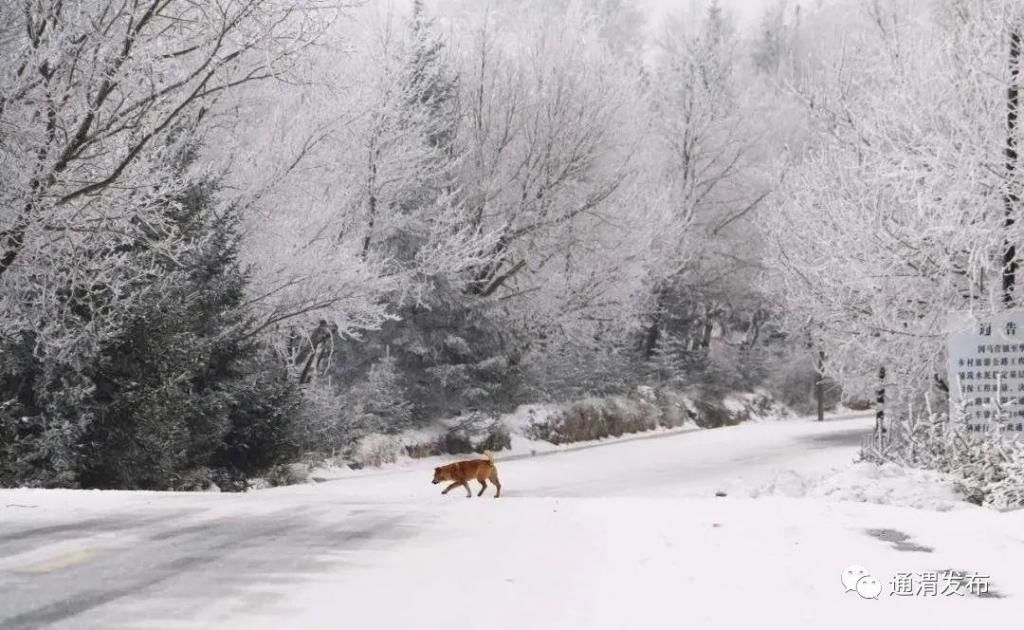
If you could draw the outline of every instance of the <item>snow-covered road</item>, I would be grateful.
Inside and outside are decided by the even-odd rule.
[[[363,628],[417,630],[481,625],[495,629],[584,629],[668,627],[733,628],[893,628],[901,626],[1018,628],[1024,607],[1024,517],[972,508],[941,512],[807,498],[750,497],[760,488],[786,478],[806,479],[849,464],[872,420],[861,418],[822,423],[787,421],[640,439],[498,463],[505,490],[502,500],[467,498],[456,491],[444,497],[429,482],[433,461],[350,474],[319,484],[234,495],[0,490],[0,628]],[[990,596],[891,597],[888,581],[898,574],[949,570],[990,576]],[[864,565],[883,583],[879,602],[843,592],[839,574],[850,564]]]

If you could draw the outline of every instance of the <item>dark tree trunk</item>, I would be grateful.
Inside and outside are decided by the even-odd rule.
[[[709,350],[714,327],[714,320],[710,314],[709,314],[704,321],[700,345],[703,350]]]
[[[756,345],[760,337],[761,329],[767,318],[763,312],[760,309],[756,310],[751,319],[751,333],[745,347],[752,350]]]
[[[824,401],[824,386],[825,380],[824,367],[825,355],[824,351],[819,351],[817,359],[816,371],[817,379],[815,385],[815,395],[817,410],[817,419],[820,423],[824,421],[824,412],[825,408]]]
[[[296,364],[303,364],[303,369],[300,375],[299,380],[300,384],[307,384],[312,378],[313,367],[321,362],[322,356],[318,357],[322,348],[325,347],[325,342],[333,338],[336,328],[325,320],[320,320],[317,326],[310,335],[309,343],[299,354],[296,358]]]
[[[650,360],[653,356],[661,335],[661,329],[664,317],[664,311],[668,296],[666,290],[659,290],[657,294],[655,307],[651,324],[648,326],[643,339],[641,349],[642,355],[645,360]]]
[[[661,329],[661,318],[660,314],[656,313],[651,324],[647,327],[642,344],[642,355],[645,360],[650,360],[653,355],[660,337]]]
[[[885,409],[886,389],[885,385],[886,373],[886,369],[884,366],[879,368],[878,374],[879,384],[876,393],[876,432],[880,440],[884,431]]]

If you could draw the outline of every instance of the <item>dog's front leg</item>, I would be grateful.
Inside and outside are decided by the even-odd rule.
[[[472,492],[470,487],[468,481],[464,481],[462,484],[465,488],[467,492],[467,498],[472,498]]]
[[[457,481],[452,483],[447,487],[442,492],[443,495],[448,493],[451,490],[460,485],[462,483]]]

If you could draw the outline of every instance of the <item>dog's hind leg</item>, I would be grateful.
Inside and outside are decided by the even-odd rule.
[[[460,485],[462,485],[462,482],[457,481],[452,483],[447,487],[442,492],[443,495],[448,493],[451,490]]]
[[[482,495],[486,489],[487,488],[487,484],[485,479],[478,479],[478,481],[481,485],[482,486],[480,490],[477,495],[478,497]]]
[[[500,497],[501,489],[501,484],[498,478],[497,472],[496,468],[492,468],[489,475],[489,479],[496,487],[496,493],[494,498]]]

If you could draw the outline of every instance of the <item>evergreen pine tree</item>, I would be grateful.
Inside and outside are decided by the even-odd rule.
[[[65,325],[88,328],[116,316],[117,324],[61,354],[38,355],[31,352],[32,330],[25,330],[21,340],[2,340],[5,349],[17,350],[3,364],[0,399],[8,401],[0,416],[0,484],[142,489],[193,488],[216,482],[231,489],[244,488],[244,480],[297,453],[291,423],[299,400],[281,362],[275,361],[252,335],[245,303],[247,275],[239,262],[239,216],[235,210],[217,211],[215,181],[197,181],[158,201],[165,210],[161,225],[136,224],[134,233],[115,239],[84,240],[82,261],[69,261],[113,270],[110,283],[71,284],[61,291],[63,303],[54,307],[55,314],[72,320]],[[184,179],[184,168],[194,156],[189,150],[168,167],[169,177]]]

